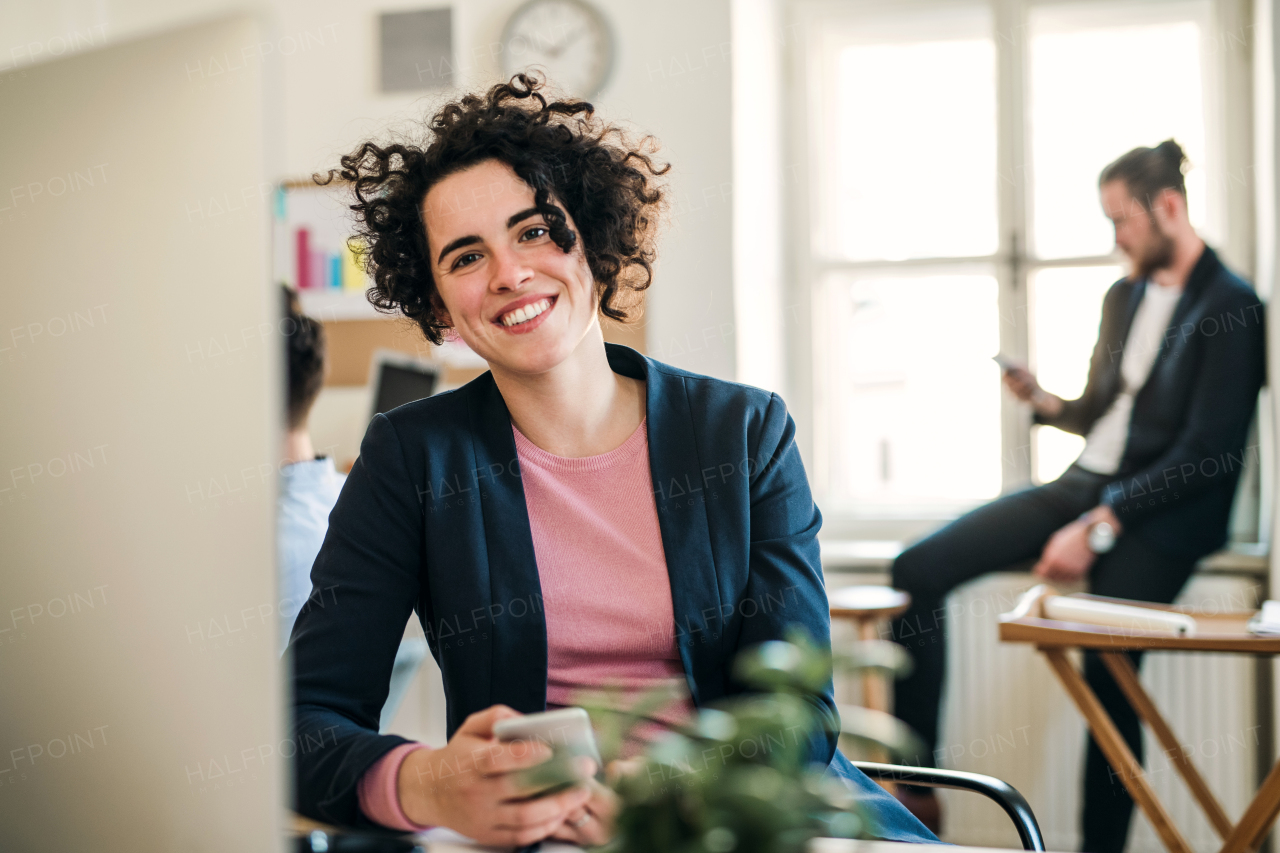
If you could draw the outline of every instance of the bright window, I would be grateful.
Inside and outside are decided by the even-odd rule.
[[[853,44],[840,51],[836,72],[837,124],[833,165],[839,177],[835,189],[830,251],[853,260],[947,257],[993,254],[998,240],[996,209],[996,175],[995,49],[990,39],[975,38],[947,41]]]
[[[1029,481],[1054,479],[1078,456],[1084,440],[1048,427],[1032,427],[1029,410],[1003,391],[992,356],[999,353],[1031,366],[1047,389],[1071,398],[1083,390],[1105,291],[1124,273],[1097,198],[1097,176],[1105,165],[1131,148],[1176,138],[1192,160],[1187,176],[1192,220],[1212,244],[1225,240],[1228,184],[1220,128],[1222,57],[1214,48],[1214,6],[1210,0],[1028,3],[938,2],[794,2],[806,49],[795,57],[805,96],[797,99],[806,179],[793,187],[802,217],[797,273],[813,318],[798,357],[808,368],[816,492],[828,518],[936,518],[954,514]]]
[[[1145,8],[1120,6],[1106,14],[1080,12],[1078,3],[1040,7],[1030,10],[1029,126],[1031,143],[1034,248],[1039,258],[1052,259],[1107,255],[1112,249],[1112,229],[1099,213],[1096,185],[1099,169],[1129,149],[1175,137],[1187,153],[1192,166],[1186,175],[1191,219],[1199,229],[1206,225],[1204,69],[1201,54],[1209,3],[1154,3]],[[1165,57],[1158,82],[1151,75],[1153,57]]]
[[[1035,355],[1032,366],[1043,388],[1066,399],[1078,398],[1085,388],[1090,360],[1097,337],[1101,314],[1102,299],[1108,289],[1123,273],[1119,266],[1045,268],[1037,271],[1031,276],[1032,348]],[[1046,482],[1055,479],[1072,463],[1084,447],[1084,438],[1049,427],[1037,427],[1032,430],[1036,480]]]
[[[864,278],[834,273],[826,287],[828,351],[833,355],[826,385],[832,399],[830,448],[832,476],[829,502],[848,508],[871,504],[883,507],[945,506],[993,497],[1000,489],[1000,402],[994,361],[999,343],[996,281],[992,275],[944,275]],[[952,355],[939,363],[936,354],[942,349]],[[954,413],[956,417],[938,418],[938,412]]]

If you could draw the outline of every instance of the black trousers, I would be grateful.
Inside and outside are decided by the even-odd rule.
[[[912,608],[893,624],[893,637],[910,652],[916,665],[912,674],[896,683],[895,714],[920,734],[928,749],[915,763],[933,767],[933,752],[937,745],[939,708],[946,668],[945,598],[958,585],[992,571],[1016,568],[1038,557],[1051,534],[1098,504],[1102,486],[1111,479],[1073,466],[1056,481],[999,498],[959,518],[901,553],[893,565],[893,585],[912,594]],[[1176,597],[1194,568],[1195,559],[1168,557],[1136,533],[1122,533],[1112,551],[1098,557],[1088,576],[1089,590],[1095,594],[1169,604]],[[1082,849],[1091,853],[1122,853],[1132,815],[1132,800],[1090,736],[1085,761]],[[1140,721],[1099,658],[1088,652],[1084,665],[1084,675],[1140,762],[1143,757]],[[1136,667],[1141,657],[1132,655]]]

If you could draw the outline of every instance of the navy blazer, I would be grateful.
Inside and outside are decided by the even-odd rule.
[[[1214,251],[1206,246],[1188,279],[1147,380],[1135,396],[1126,446],[1115,479],[1102,489],[1099,502],[1110,504],[1122,524],[1171,556],[1193,559],[1215,550],[1224,543],[1237,482],[1250,451],[1245,444],[1265,372],[1265,310],[1254,290],[1222,264]],[[1129,330],[1148,283],[1122,280],[1112,286],[1104,299],[1099,336],[1092,356],[1087,384],[1081,398],[1066,401],[1059,417],[1037,417],[1037,421],[1085,436],[1119,394],[1121,364]]]
[[[358,807],[357,780],[375,761],[406,739],[376,731],[397,647],[412,611],[416,611],[443,677],[450,737],[467,716],[500,702],[526,714],[546,709],[547,640],[538,573],[509,412],[490,373],[460,388],[375,416],[330,518],[328,533],[312,569],[313,597],[297,618],[290,644],[295,669],[296,806],[303,814],[339,824],[368,826]],[[829,645],[829,615],[816,536],[821,523],[794,439],[795,425],[777,394],[686,372],[649,359],[623,346],[606,345],[613,371],[646,381],[647,429],[655,502],[670,579],[677,643],[692,700],[700,706],[744,690],[729,674],[737,650],[801,627],[819,644]],[[852,783],[875,813],[882,837],[920,841],[935,840],[923,826],[837,754],[834,736],[821,734],[809,742],[809,755]],[[830,684],[815,708],[825,719],[837,719]]]

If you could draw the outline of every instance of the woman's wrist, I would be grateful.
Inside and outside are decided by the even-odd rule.
[[[396,793],[401,812],[412,822],[421,825],[440,825],[434,796],[434,775],[430,766],[437,751],[428,748],[414,750],[401,763],[397,776]]]

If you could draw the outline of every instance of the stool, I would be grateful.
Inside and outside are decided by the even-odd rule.
[[[908,593],[886,586],[858,585],[837,589],[829,593],[830,615],[832,619],[847,619],[853,623],[859,640],[879,640],[877,628],[879,624],[899,616],[909,608],[912,599]],[[863,705],[869,709],[889,713],[888,687],[882,675],[866,671],[862,677]]]

